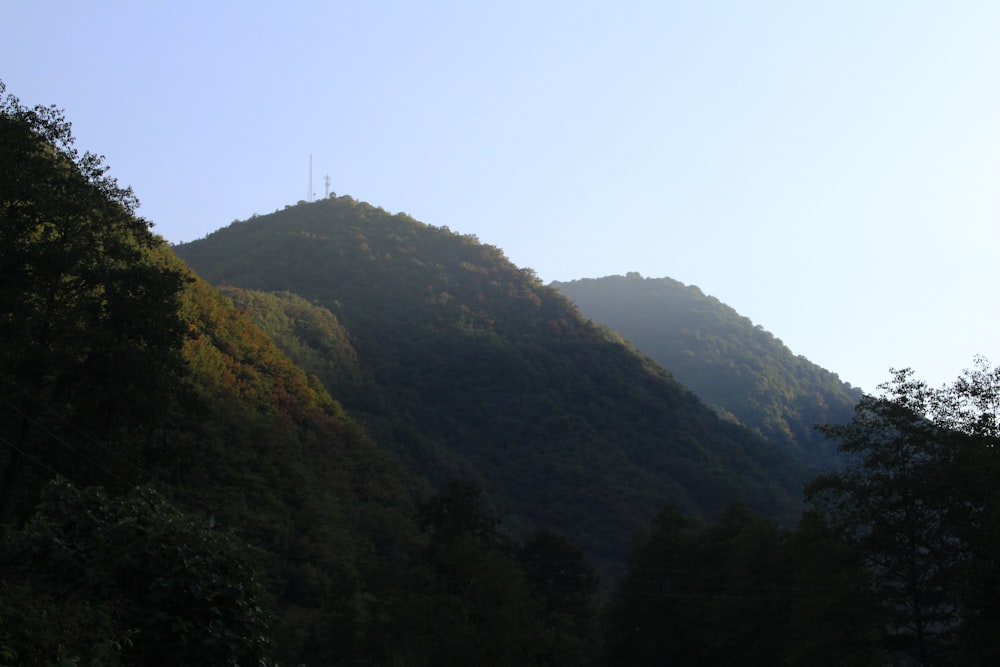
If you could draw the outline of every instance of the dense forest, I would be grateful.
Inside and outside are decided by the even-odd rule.
[[[552,283],[554,287],[571,299],[586,317],[613,329],[668,370],[683,384],[721,413],[786,448],[802,460],[818,468],[837,467],[843,463],[834,444],[815,428],[815,424],[847,422],[862,393],[802,356],[795,356],[778,338],[715,298],[706,295],[698,288],[667,278],[651,279],[632,272],[627,275]]]
[[[0,665],[329,665],[994,664],[1000,650],[999,498],[1000,372],[981,359],[951,385],[936,390],[899,370],[877,396],[860,396],[849,415],[821,426],[821,434],[839,448],[840,464],[819,474],[748,417],[723,418],[665,369],[608,328],[587,321],[566,298],[487,244],[340,196],[232,224],[199,242],[171,249],[136,212],[137,198],[110,178],[100,157],[77,151],[64,114],[55,107],[27,107],[8,94],[0,102],[0,554]]]
[[[484,503],[514,536],[555,528],[580,547],[608,580],[621,571],[631,539],[669,499],[690,514],[709,520],[735,499],[780,522],[793,522],[801,510],[801,489],[808,477],[808,468],[779,445],[719,416],[659,365],[623,342],[616,334],[587,322],[566,298],[509,260],[494,246],[341,196],[299,205],[229,225],[200,240],[172,248],[194,271],[218,287],[263,328],[294,361],[319,380],[397,461],[440,490],[455,478],[474,482],[482,489]]]

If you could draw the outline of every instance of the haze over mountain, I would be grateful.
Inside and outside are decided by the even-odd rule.
[[[440,487],[452,479],[469,479],[483,486],[487,501],[515,534],[538,527],[558,528],[606,569],[619,567],[632,534],[667,501],[709,519],[731,501],[740,500],[770,516],[789,518],[796,514],[805,471],[784,449],[718,416],[654,362],[582,318],[564,297],[506,259],[499,248],[340,196],[231,224],[199,241],[175,246],[174,251],[202,276],[216,285],[294,295],[268,298],[228,291],[245,308],[307,369],[320,375],[332,395],[405,465]],[[321,338],[304,333],[306,317],[313,328],[326,321]],[[299,324],[290,328],[279,321],[294,310]]]
[[[615,330],[671,372],[681,382],[709,404],[772,441],[784,445],[803,460],[819,467],[836,466],[842,462],[834,444],[815,428],[816,424],[849,422],[861,391],[840,380],[837,375],[791,352],[782,341],[714,297],[705,295],[700,289],[668,278],[654,279],[632,274],[551,284],[578,305],[584,315]]]

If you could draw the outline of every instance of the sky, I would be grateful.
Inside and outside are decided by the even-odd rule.
[[[866,0],[654,2],[522,1],[208,2],[7,0],[0,29],[0,79],[25,105],[55,105],[65,110],[80,149],[102,154],[119,184],[132,187],[155,231],[173,243],[195,240],[232,222],[326,195],[325,176],[332,191],[497,245],[516,265],[533,268],[544,282],[637,273],[696,285],[780,338],[789,348],[870,393],[891,377],[890,368],[909,368],[934,387],[952,381],[980,355],[1000,365],[1000,2],[978,1]]]

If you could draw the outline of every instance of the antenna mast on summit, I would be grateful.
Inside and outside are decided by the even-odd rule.
[[[331,179],[329,175],[324,175],[325,189],[325,198],[329,198],[330,193],[330,189]]]
[[[313,191],[312,168],[312,153],[309,156],[309,175],[308,186],[307,201],[311,202],[313,198]]]

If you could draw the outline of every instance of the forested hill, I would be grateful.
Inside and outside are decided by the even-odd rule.
[[[514,266],[497,247],[344,197],[334,197],[232,224],[198,241],[174,247],[175,252],[210,283],[275,295],[229,292],[306,369],[322,377],[332,395],[404,464],[440,487],[457,478],[480,484],[489,509],[503,518],[505,528],[516,533],[540,526],[559,530],[606,570],[621,567],[631,536],[668,502],[709,519],[737,498],[770,517],[792,518],[798,511],[805,470],[784,450],[718,416],[656,364],[581,317],[565,297],[541,283],[531,271]]]
[[[834,442],[825,438],[813,425],[849,422],[862,392],[802,356],[795,356],[780,340],[714,297],[706,296],[700,289],[668,278],[652,279],[633,274],[555,283],[551,285],[575,302],[585,316],[614,329],[659,363],[704,400],[774,442],[782,444],[810,464],[824,467],[839,464]]]

